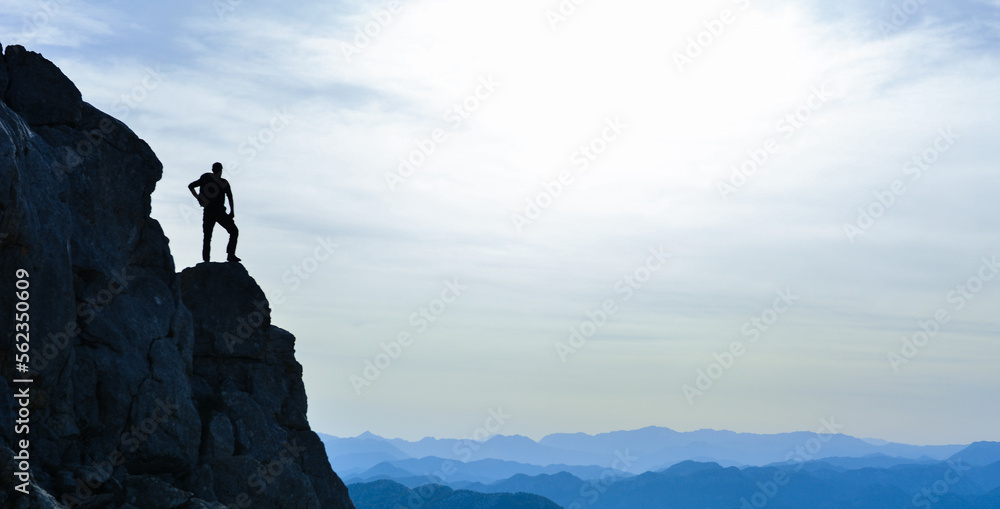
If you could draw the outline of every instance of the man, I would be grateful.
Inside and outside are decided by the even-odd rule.
[[[239,262],[240,258],[236,257],[235,252],[238,235],[238,229],[234,222],[234,211],[233,198],[230,186],[227,180],[221,177],[223,167],[221,163],[217,162],[212,165],[212,173],[205,173],[197,180],[189,184],[188,188],[204,209],[203,222],[204,239],[203,244],[203,260],[209,263],[210,253],[210,243],[213,229],[216,222],[226,229],[230,236],[227,248],[227,262]],[[225,198],[228,198],[229,206],[229,214],[226,213],[225,204]],[[195,192],[195,188],[199,188],[199,192]]]

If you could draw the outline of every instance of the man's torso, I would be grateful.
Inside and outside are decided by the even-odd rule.
[[[229,188],[229,183],[225,178],[217,177],[211,173],[204,173],[199,180],[199,199],[206,209],[211,209],[214,211],[225,209],[225,200],[226,192]]]

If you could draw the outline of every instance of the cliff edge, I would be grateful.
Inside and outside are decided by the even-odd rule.
[[[5,336],[0,352],[0,507],[17,509],[91,507],[170,509],[241,507],[266,508],[351,508],[346,488],[329,466],[324,448],[306,420],[306,399],[292,334],[270,324],[270,309],[261,289],[240,264],[200,264],[177,275],[165,235],[150,214],[150,197],[163,170],[152,150],[125,125],[83,101],[79,90],[52,62],[19,46],[10,46],[0,59],[0,328]]]

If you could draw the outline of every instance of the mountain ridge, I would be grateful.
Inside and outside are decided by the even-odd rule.
[[[505,435],[497,435],[480,442],[467,439],[426,438],[413,442],[397,438],[385,439],[368,431],[354,438],[323,435],[332,464],[344,470],[359,473],[379,462],[404,460],[398,454],[414,458],[433,456],[463,462],[490,458],[542,466],[557,464],[610,467],[624,456],[635,457],[628,470],[633,473],[650,470],[661,470],[679,462],[688,460],[713,461],[726,466],[762,466],[786,461],[789,454],[806,460],[830,457],[861,457],[873,454],[881,454],[907,462],[925,457],[935,460],[943,460],[964,449],[968,445],[924,446],[886,442],[879,444],[842,434],[818,434],[804,431],[772,434],[759,434],[712,430],[698,430],[694,432],[676,432],[667,428],[647,427],[592,435],[581,433],[547,435],[538,442],[519,435],[513,442]],[[338,449],[356,453],[366,450],[373,453],[369,460],[357,455],[351,457],[339,454]],[[813,453],[805,449],[807,445],[819,447]],[[496,454],[501,444],[505,444],[501,454]],[[365,444],[373,445],[370,449],[365,449]]]

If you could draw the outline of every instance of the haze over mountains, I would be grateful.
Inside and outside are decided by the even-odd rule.
[[[858,458],[873,455],[896,458],[901,462],[913,460],[942,460],[963,449],[965,445],[922,446],[861,439],[838,433],[797,432],[774,434],[739,433],[721,430],[704,430],[681,432],[661,427],[647,427],[642,429],[589,435],[581,433],[548,435],[537,441],[523,436],[496,435],[486,440],[425,438],[415,442],[398,439],[386,439],[370,433],[348,438],[320,434],[334,468],[348,479],[384,462],[407,465],[409,460],[431,457],[468,463],[486,460],[499,460],[539,466],[560,465],[610,467],[623,456],[631,458],[626,471],[634,473],[663,469],[686,460],[714,462],[724,466],[761,466],[774,463],[836,457]],[[839,423],[829,419],[824,426],[836,432]]]
[[[872,509],[915,506],[983,509],[1000,507],[1000,442],[979,442],[969,445],[920,446],[861,439],[837,433],[798,432],[767,435],[710,430],[678,432],[666,428],[652,427],[600,434],[552,434],[537,441],[521,436],[495,436],[486,440],[426,438],[417,442],[384,438],[368,433],[347,439],[320,434],[333,465],[344,478],[359,509],[421,504],[430,507],[460,507],[473,501],[491,507],[548,507],[547,500],[566,509],[635,507],[693,509],[723,507],[826,508],[861,507]]]

